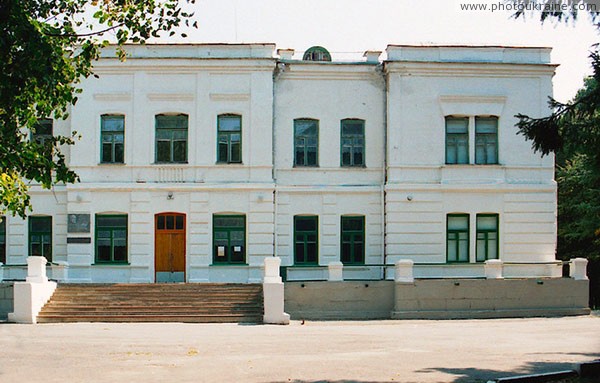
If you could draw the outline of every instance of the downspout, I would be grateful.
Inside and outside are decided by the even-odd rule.
[[[383,125],[384,123],[383,142],[383,157],[380,199],[381,197],[381,238],[383,257],[383,264],[387,265],[386,236],[386,195],[385,188],[387,181],[387,141],[388,113],[388,80],[385,72],[384,63],[378,65],[383,82],[384,114]],[[385,265],[382,269],[382,279],[385,280],[387,267]]]

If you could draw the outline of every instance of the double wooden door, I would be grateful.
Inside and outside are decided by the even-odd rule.
[[[186,264],[185,260],[186,238],[186,218],[184,214],[176,213],[162,213],[155,215],[155,274],[156,282],[185,282],[185,272]]]

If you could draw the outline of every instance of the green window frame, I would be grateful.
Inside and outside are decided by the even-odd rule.
[[[101,163],[106,164],[115,164],[124,163],[124,141],[125,119],[124,115],[101,115]]]
[[[294,216],[294,265],[318,265],[318,216],[314,215],[309,216]]]
[[[223,114],[218,116],[217,121],[218,138],[217,141],[217,163],[242,163],[242,116],[233,114]]]
[[[47,142],[51,142],[53,135],[53,120],[45,118],[46,119],[39,119],[31,131],[31,140],[37,143],[44,147]]]
[[[2,216],[0,216],[0,263],[6,264],[6,217]]]
[[[50,263],[52,260],[52,216],[30,216],[28,220],[29,226],[29,256],[44,256]]]
[[[365,264],[365,216],[341,216],[341,262],[345,264]]]
[[[475,164],[498,164],[498,117],[475,117]]]
[[[213,264],[246,264],[246,215],[223,215],[215,214],[213,217]]]
[[[499,253],[499,214],[478,214],[476,217],[476,262],[483,262],[490,259],[498,259]]]
[[[365,121],[361,119],[345,119],[341,121],[341,138],[340,142],[341,156],[340,160],[342,167],[361,167],[365,166]]]
[[[448,263],[468,263],[470,260],[470,253],[469,249],[470,245],[469,226],[469,214],[447,214],[447,244],[446,248],[447,260]]]
[[[319,121],[315,119],[294,119],[294,166],[301,167],[318,167],[319,133]]]
[[[95,264],[104,264],[109,263],[126,264],[128,261],[128,217],[126,214],[122,215],[114,215],[96,214],[95,219]]]
[[[188,115],[184,114],[170,115],[159,114],[155,116],[155,131],[156,135],[155,142],[156,146],[155,155],[155,163],[187,163],[188,149]]]
[[[469,117],[455,117],[449,116],[445,118],[446,140],[445,154],[446,160],[445,164],[469,164],[469,134],[468,130],[469,122]]]

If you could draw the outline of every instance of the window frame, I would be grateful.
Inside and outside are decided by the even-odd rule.
[[[54,120],[50,118],[42,118],[37,121],[32,131],[30,129],[30,140],[42,146],[45,146],[47,141],[51,139],[54,135]],[[44,125],[49,125],[50,129],[50,133],[38,133],[37,128]]]
[[[476,262],[480,263],[492,259],[499,259],[499,245],[500,241],[499,226],[499,214],[493,213],[484,213],[476,215],[476,231],[475,244]],[[491,218],[489,217],[495,218],[495,230],[487,229],[479,229],[479,218]],[[496,244],[495,248],[496,252],[496,258],[489,258],[489,243],[490,239],[488,237],[490,233],[496,233]],[[479,240],[479,235],[480,233],[484,234],[486,238],[484,238],[485,242],[485,253],[483,259],[480,259],[478,252],[479,248],[478,244]]]
[[[294,133],[293,140],[294,162],[294,167],[319,167],[319,120],[311,118],[298,118],[294,120]],[[307,148],[311,146],[306,144],[306,138],[312,138],[312,136],[306,135],[300,136],[297,132],[298,127],[297,124],[301,122],[314,122],[316,126],[316,130],[315,163],[313,164],[308,163],[308,154]],[[299,137],[304,139],[303,147],[304,157],[304,164],[298,164],[297,151],[297,146],[296,141]]]
[[[345,119],[342,119],[340,123],[340,167],[366,167],[366,160],[365,155],[366,149],[365,126],[365,120],[356,118],[349,118]],[[346,122],[353,122],[355,123],[360,122],[362,131],[361,134],[344,134],[344,128]],[[345,149],[344,141],[345,137],[347,139],[352,139],[352,143],[350,147],[350,164],[344,164],[344,147]],[[362,163],[356,165],[354,156],[355,154],[355,148],[360,147],[362,156]],[[360,145],[356,144],[356,139],[358,138],[362,139],[362,144]]]
[[[6,264],[6,249],[7,245],[6,240],[7,236],[6,229],[7,228],[6,221],[6,216],[0,216],[0,263],[5,264]]]
[[[470,215],[466,213],[452,213],[446,215],[446,263],[453,264],[459,263],[462,264],[466,263],[470,263],[470,258],[471,254],[470,249]],[[466,233],[467,259],[465,260],[460,260],[460,237],[457,235],[456,239],[451,239],[456,241],[456,260],[449,260],[450,236],[451,233],[454,234]],[[467,222],[467,229],[454,229],[450,230],[449,225],[449,219],[455,217],[461,217],[466,218]]]
[[[294,232],[293,239],[293,256],[294,266],[317,266],[319,263],[319,215],[297,215],[293,217],[293,228]],[[315,239],[315,248],[314,261],[307,261],[308,257],[308,246],[309,242],[306,237],[309,235],[314,235]],[[315,230],[303,230],[301,231],[297,229],[297,224],[299,220],[314,220],[315,226]],[[298,256],[296,246],[299,240],[299,236],[304,236],[302,241],[303,245],[303,260],[298,262]]]
[[[32,245],[34,244],[32,238],[35,235],[40,235],[42,239],[40,246],[42,253],[35,256],[42,256],[46,258],[48,262],[52,262],[53,240],[53,217],[48,215],[42,216],[30,216],[28,219],[28,255],[33,257],[32,250]],[[49,231],[33,231],[32,229],[34,221],[41,221],[44,220],[49,220]],[[44,235],[49,235],[49,243],[43,242]],[[46,254],[44,247],[49,245],[49,254]]]
[[[499,118],[496,116],[475,116],[474,120],[475,130],[475,144],[474,142],[475,151],[474,155],[475,159],[475,164],[480,165],[495,165],[499,164],[498,154],[499,144],[499,138],[498,134],[499,126]],[[478,127],[478,121],[483,120],[495,120],[495,133],[478,133],[477,129]],[[490,162],[487,157],[488,157],[487,151],[485,147],[486,142],[489,137],[493,137],[495,141],[495,152],[494,154],[495,158],[495,162]],[[477,148],[480,144],[480,141],[483,141],[484,145],[484,160],[486,161],[481,161],[478,156]]]
[[[247,265],[247,223],[245,214],[213,214],[212,221],[212,245],[213,251],[212,264],[213,266],[224,265]],[[242,247],[242,261],[231,261],[233,251],[229,251],[232,246],[233,248],[231,237],[231,232],[239,232],[243,232],[244,241]],[[217,227],[214,222],[219,218],[243,218],[243,226],[241,230],[237,227],[230,226],[228,227]],[[228,232],[227,245],[225,250],[224,261],[218,261],[224,257],[222,257],[218,256],[218,250],[216,244],[217,241],[216,236],[217,232]]]
[[[470,164],[470,143],[469,126],[470,124],[469,117],[457,116],[450,115],[445,117],[445,165],[465,165]],[[454,139],[459,136],[466,136],[466,162],[459,162],[458,160],[459,156],[458,145],[456,147],[456,162],[449,162],[449,138],[451,137]],[[448,133],[448,120],[462,120],[466,121],[466,133]]]
[[[366,225],[366,220],[364,215],[342,215],[340,218],[340,261],[345,265],[364,265],[366,260],[366,237],[365,233]],[[344,230],[344,221],[347,220],[361,219],[362,229],[360,230]],[[344,235],[351,235],[350,246],[351,253],[350,256],[351,262],[344,262]],[[355,246],[354,237],[361,234],[362,238],[362,247],[360,256],[362,257],[362,261],[356,261]]]
[[[220,114],[217,117],[217,164],[242,164],[242,143],[243,139],[242,134],[242,115],[230,113]],[[237,117],[239,122],[239,131],[221,131],[221,118],[228,118]],[[239,134],[239,161],[232,161],[232,150],[231,135],[236,133]],[[224,160],[220,158],[220,142],[221,136],[227,137],[227,158]]]
[[[95,221],[94,233],[95,239],[95,256],[94,260],[95,264],[129,264],[129,242],[128,238],[129,234],[129,223],[128,214],[95,214]],[[110,231],[110,260],[99,260],[99,249],[98,244],[100,228],[105,231]],[[125,260],[115,260],[114,232],[118,230],[122,230],[125,229],[125,247],[126,255]],[[117,218],[116,217],[125,218],[125,226],[100,226],[98,222],[100,218]]]
[[[101,114],[100,145],[100,164],[125,164],[125,115],[119,114]],[[116,119],[119,118],[122,120],[122,130],[116,131],[104,131],[104,124],[105,120],[112,119]],[[109,136],[113,138],[110,142],[111,150],[110,157],[111,155],[111,161],[104,161],[104,143],[105,145],[104,136]],[[119,135],[119,133],[122,137],[122,160],[117,162],[116,155],[116,147],[118,143],[114,139],[114,137]]]
[[[155,164],[187,164],[189,157],[189,115],[184,113],[179,113],[175,114],[155,114]],[[186,120],[186,128],[175,128],[171,127],[167,128],[158,128],[158,117],[178,117],[185,116]],[[174,160],[174,143],[182,140],[174,137],[174,132],[181,132],[185,130],[185,160]],[[158,147],[159,141],[168,141],[169,143],[169,155],[170,159],[166,161],[159,160],[159,151]],[[158,131],[166,131],[170,132],[170,136],[168,139],[158,138]]]

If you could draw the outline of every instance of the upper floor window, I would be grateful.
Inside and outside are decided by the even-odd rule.
[[[469,164],[469,134],[468,130],[469,120],[467,117],[446,117],[446,164]]]
[[[345,264],[365,264],[365,216],[341,216],[341,262]]]
[[[213,215],[213,264],[244,264],[246,260],[245,253],[246,247],[245,243],[246,231],[246,217],[243,215]]]
[[[498,117],[475,117],[475,164],[498,164]]]
[[[127,262],[127,238],[128,230],[127,215],[96,215],[95,233],[96,235],[96,263],[123,263]]]
[[[124,163],[124,116],[120,115],[103,115],[101,118],[101,163]]]
[[[469,214],[449,214],[447,217],[447,262],[469,262],[470,258],[469,253]]]
[[[156,163],[187,163],[188,120],[188,116],[183,113],[178,115],[155,115],[156,139]]]
[[[491,259],[498,259],[498,214],[478,214],[476,217],[476,258],[477,262],[482,262]]]
[[[324,47],[318,46],[314,46],[306,50],[303,56],[303,60],[308,61],[326,61],[330,62],[332,59],[330,54]]]
[[[241,150],[241,116],[237,115],[218,115],[218,139],[217,162],[222,163],[242,163]]]
[[[6,264],[6,217],[2,216],[0,216],[0,263]]]
[[[29,256],[44,256],[48,261],[52,261],[52,216],[29,216]]]
[[[294,265],[318,265],[318,216],[294,216]]]
[[[318,166],[318,120],[312,119],[296,119],[294,122],[294,166],[303,166],[314,167]]]
[[[50,141],[53,136],[53,119],[39,119],[35,125],[31,132],[31,139],[41,145],[45,145],[45,143]]]
[[[365,150],[364,120],[356,119],[346,119],[341,121],[341,165],[350,167],[355,166],[364,166],[365,162],[364,156]]]

